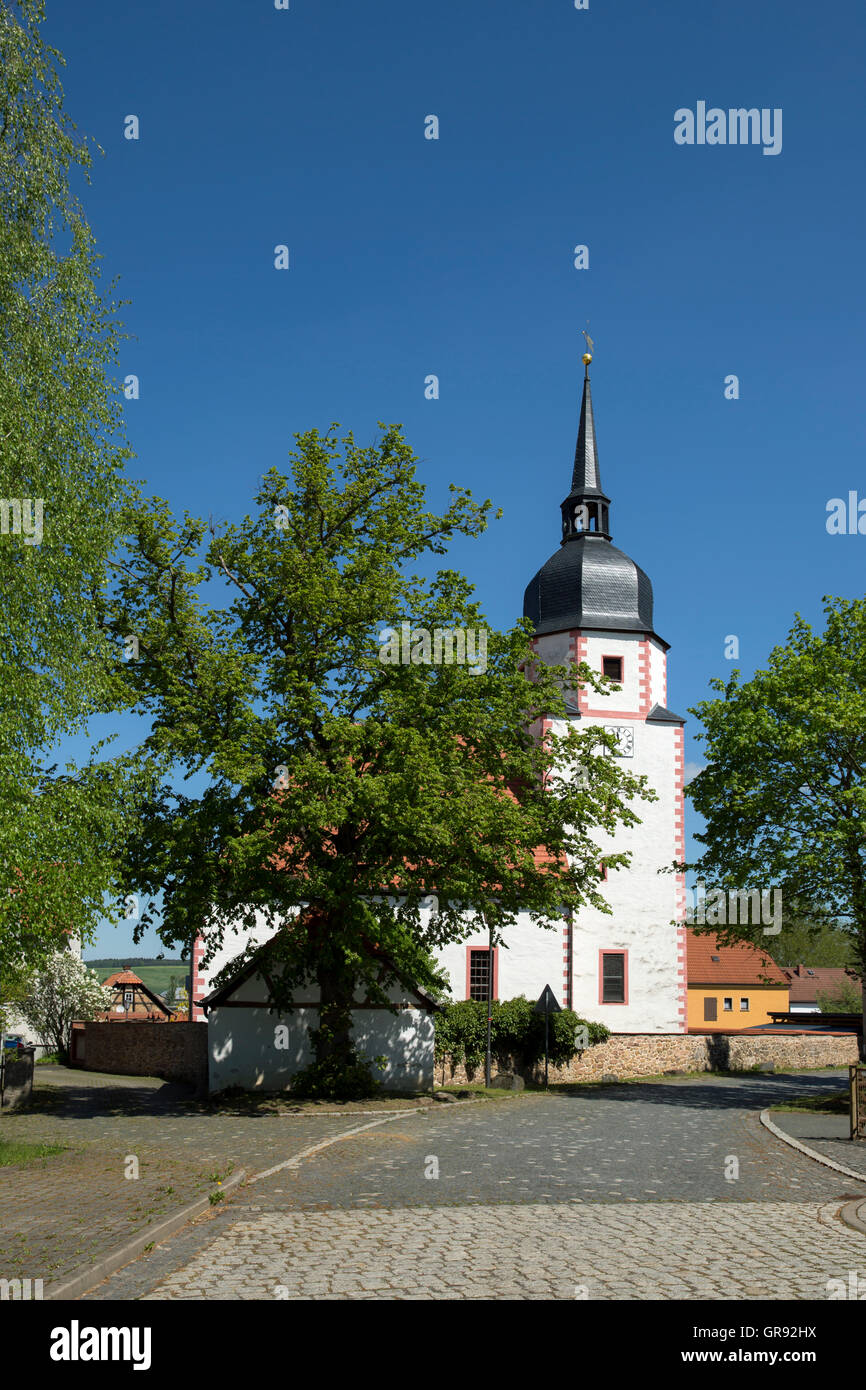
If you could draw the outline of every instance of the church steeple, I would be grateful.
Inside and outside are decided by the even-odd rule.
[[[604,494],[601,486],[589,374],[590,352],[585,352],[582,358],[585,368],[580,417],[570,495],[561,503],[562,519],[562,544],[589,534],[610,542],[609,519],[610,499]]]
[[[531,580],[524,594],[524,615],[532,621],[537,637],[550,633],[621,632],[653,634],[653,597],[650,579],[631,558],[612,544],[609,529],[609,499],[602,490],[597,452],[589,376],[592,343],[589,339],[583,361],[586,368],[571,493],[562,503],[562,537],[560,545]]]

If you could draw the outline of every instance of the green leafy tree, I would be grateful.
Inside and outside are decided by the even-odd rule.
[[[852,960],[855,947],[851,932],[834,921],[827,921],[819,915],[811,913],[807,907],[797,912],[791,911],[783,900],[782,925],[779,934],[767,936],[762,940],[777,965],[791,967],[801,964],[811,967],[844,967]]]
[[[94,595],[105,588],[108,558],[119,528],[125,456],[119,393],[110,378],[120,337],[114,307],[100,295],[98,256],[79,201],[70,190],[70,174],[87,176],[91,154],[65,113],[58,70],[63,58],[40,37],[44,6],[36,0],[0,0],[0,992],[11,987],[20,971],[51,952],[65,931],[86,938],[103,910],[105,891],[119,891],[107,848],[117,837],[125,769],[107,761],[59,770],[48,754],[61,738],[82,730],[89,715],[113,708],[123,691],[116,679],[116,661],[96,618]]]
[[[321,989],[320,1027],[315,1031],[316,1065],[328,1081],[356,1067],[349,1036],[354,988],[385,1004],[387,985],[397,980],[434,991],[442,984],[430,954],[438,945],[467,937],[479,921],[500,940],[522,908],[543,926],[560,926],[564,911],[589,903],[604,909],[596,835],[638,820],[632,802],[653,792],[611,757],[612,737],[597,729],[536,736],[541,720],[564,716],[564,690],[581,679],[603,689],[589,670],[537,667],[532,682],[528,623],[502,634],[488,629],[465,578],[444,568],[427,580],[412,572],[420,559],[442,555],[453,537],[482,532],[491,507],[452,485],[451,505],[440,515],[427,510],[413,455],[397,426],[382,428],[382,436],[368,448],[313,431],[299,436],[291,479],[273,470],[265,478],[254,515],[218,531],[191,517],[177,524],[163,501],[136,512],[105,623],[113,633],[136,632],[141,658],[124,669],[140,707],[153,722],[141,757],[201,781],[199,796],[174,791],[169,776],[127,848],[128,878],[146,894],[164,894],[160,931],[167,945],[201,934],[211,960],[229,920],[283,926],[268,960],[273,999],[288,1007],[299,982],[315,978]],[[485,666],[426,662],[420,632],[461,627],[487,634]],[[399,629],[405,619],[415,634],[408,664],[383,661],[383,628]],[[209,604],[218,580],[226,587],[223,607]],[[579,759],[585,778],[558,772]],[[629,862],[622,852],[605,858],[612,869]]]
[[[861,1008],[862,1000],[862,989],[853,979],[848,978],[842,981],[835,987],[817,991],[817,1002],[822,1013],[855,1013]]]
[[[696,838],[706,849],[694,866],[710,887],[729,892],[739,888],[780,886],[789,909],[806,911],[814,923],[842,923],[851,943],[846,964],[866,978],[866,800],[863,773],[866,750],[866,601],[825,598],[825,632],[818,634],[797,614],[786,645],[772,650],[766,667],[744,684],[735,670],[727,682],[710,682],[721,698],[700,703],[692,711],[704,724],[707,765],[685,788],[707,826]],[[724,942],[746,937],[774,952],[774,939],[757,924],[730,924],[714,929]]]

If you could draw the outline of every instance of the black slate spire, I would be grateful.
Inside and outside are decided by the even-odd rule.
[[[601,485],[589,374],[590,353],[583,355],[585,370],[578,434],[574,462],[571,491],[562,504],[562,544],[588,533],[610,541],[609,512],[610,500],[603,492]]]
[[[537,635],[579,631],[623,631],[653,634],[653,594],[650,579],[631,558],[612,544],[609,531],[609,499],[602,491],[598,461],[588,368],[591,358],[589,341],[583,359],[586,368],[571,493],[562,503],[562,538],[560,546],[530,581],[524,596],[524,615],[531,619]]]

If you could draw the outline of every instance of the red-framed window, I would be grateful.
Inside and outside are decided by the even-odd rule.
[[[488,998],[491,953],[488,947],[466,946],[466,998],[485,1002]],[[492,951],[493,998],[498,999],[498,946]]]
[[[599,953],[599,1004],[628,1004],[628,952],[621,950],[609,950],[601,949]]]

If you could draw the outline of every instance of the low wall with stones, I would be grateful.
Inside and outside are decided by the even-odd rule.
[[[549,1081],[553,1083],[622,1079],[673,1072],[744,1070],[771,1064],[779,1069],[842,1066],[858,1061],[858,1038],[853,1035],[778,1034],[760,1035],[717,1034],[713,1035],[613,1035],[606,1042],[593,1046],[563,1066],[549,1066]],[[470,1067],[454,1063],[447,1057],[436,1061],[436,1081],[440,1086],[484,1081],[484,1065]],[[528,1069],[513,1065],[513,1059],[505,1064],[493,1060],[493,1076],[515,1069],[528,1081],[543,1082],[543,1064]]]
[[[4,1050],[0,1058],[0,1109],[12,1109],[26,1101],[32,1093],[35,1060],[33,1046],[20,1051]]]
[[[122,1075],[156,1076],[169,1081],[189,1082],[202,1091],[207,1090],[208,1054],[208,1027],[202,1023],[179,1022],[173,1023],[119,1023],[89,1022],[83,1026],[84,1039],[82,1064],[84,1069]]]

